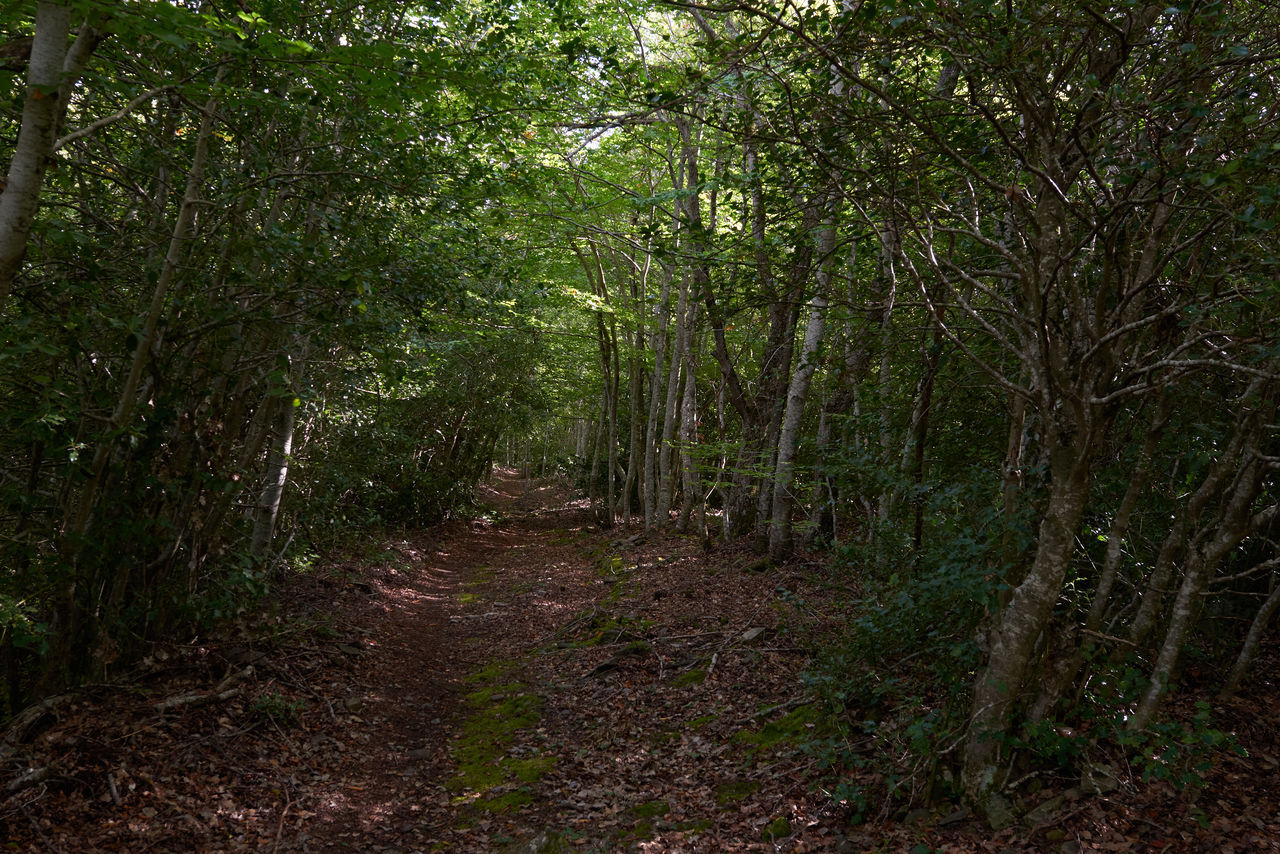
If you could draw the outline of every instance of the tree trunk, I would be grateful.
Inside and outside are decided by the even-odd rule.
[[[67,46],[71,13],[70,4],[41,0],[36,9],[35,28],[28,68],[28,79],[20,129],[3,188],[0,192],[0,312],[4,309],[24,255],[37,209],[44,176],[57,136],[61,118],[69,102],[71,91],[83,71],[99,38],[98,33],[86,24],[71,48]]]
[[[657,519],[658,469],[658,455],[662,446],[659,425],[660,404],[665,402],[667,396],[664,390],[663,381],[665,375],[664,362],[667,346],[670,309],[669,304],[672,269],[664,264],[662,286],[658,304],[659,327],[653,338],[654,368],[652,373],[644,455],[643,498],[646,531],[653,527]]]
[[[963,755],[962,784],[967,795],[980,810],[991,811],[991,800],[1003,782],[997,778],[1000,747],[998,737],[1011,721],[1014,705],[1023,688],[1037,640],[1046,627],[1075,552],[1076,536],[1087,499],[1094,438],[1081,432],[1072,445],[1056,447],[1051,457],[1052,480],[1048,505],[1040,524],[1037,551],[1031,568],[999,616],[997,624],[990,634],[990,655],[986,666],[975,682],[972,709]]]
[[[769,528],[768,551],[771,560],[781,561],[790,553],[792,546],[792,530],[794,465],[799,443],[799,430],[811,380],[818,361],[818,352],[825,329],[826,297],[820,292],[811,299],[809,316],[799,365],[792,378],[788,392],[783,420],[780,431],[771,505],[772,517]]]
[[[771,504],[771,518],[768,536],[768,551],[771,561],[782,561],[792,550],[792,531],[794,466],[799,444],[800,427],[812,377],[818,365],[819,351],[824,337],[832,261],[835,244],[836,190],[832,187],[822,206],[829,209],[819,240],[818,254],[819,260],[815,291],[809,306],[810,311],[798,365],[790,381],[780,430]]]
[[[274,436],[268,457],[266,477],[255,512],[250,552],[254,560],[266,561],[275,530],[276,522],[290,464],[296,413],[293,396],[289,394],[274,398]]]
[[[1182,582],[1172,608],[1168,627],[1151,675],[1149,685],[1126,724],[1128,731],[1143,730],[1151,721],[1170,682],[1174,668],[1201,604],[1201,595],[1210,577],[1223,558],[1238,545],[1251,528],[1249,511],[1261,487],[1263,474],[1257,458],[1258,448],[1251,443],[1245,450],[1245,457],[1249,460],[1235,479],[1228,499],[1212,526],[1207,526],[1189,551]]]
[[[674,442],[679,411],[683,357],[690,333],[688,326],[689,274],[684,272],[681,279],[676,311],[677,326],[673,351],[668,373],[662,434],[659,449],[659,477],[655,514],[655,525],[664,529],[668,526],[672,496],[675,488],[674,473]]]
[[[1235,693],[1251,665],[1271,619],[1280,604],[1280,584],[1273,575],[1271,591],[1253,619],[1245,639],[1229,673],[1222,686],[1219,697],[1226,698]],[[1274,566],[1280,559],[1273,559],[1270,563]]]
[[[680,449],[682,476],[682,499],[676,529],[680,533],[687,532],[694,512],[701,499],[701,484],[694,452],[697,441],[697,420],[696,397],[697,388],[696,367],[696,351],[692,331],[686,333],[683,357],[685,378],[681,404]],[[687,325],[691,331],[696,321],[697,303],[690,299],[688,308],[690,316]],[[697,516],[701,521],[701,510]]]

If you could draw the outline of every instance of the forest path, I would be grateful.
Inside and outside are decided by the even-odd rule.
[[[480,497],[495,511],[488,518],[425,532],[420,539],[393,544],[405,563],[374,572],[375,596],[386,608],[359,666],[363,731],[326,788],[314,791],[311,821],[297,826],[294,844],[307,850],[456,851],[620,850],[767,851],[799,832],[797,811],[808,808],[807,772],[794,747],[811,722],[796,693],[795,669],[804,653],[779,633],[786,613],[795,627],[812,618],[781,602],[779,579],[726,568],[755,560],[745,552],[722,552],[712,562],[694,539],[597,530],[586,507],[549,483],[529,484],[510,471],[499,471]],[[783,723],[762,741],[751,741],[754,728],[769,718]],[[836,840],[823,831],[823,844],[805,850],[834,850]]]
[[[422,820],[431,791],[451,772],[449,744],[466,677],[490,659],[502,615],[497,609],[478,613],[468,606],[482,600],[473,590],[530,551],[542,552],[551,527],[539,523],[537,512],[545,504],[564,503],[553,486],[541,484],[536,489],[512,471],[497,471],[491,483],[480,487],[483,499],[493,512],[486,518],[439,526],[386,545],[389,560],[381,560],[371,578],[373,599],[383,605],[383,616],[368,639],[358,671],[355,717],[367,726],[354,738],[364,747],[347,754],[326,792],[316,791],[315,823],[299,832],[303,846],[339,850],[370,850],[409,843],[427,843]],[[575,523],[577,512],[554,513],[555,525]]]

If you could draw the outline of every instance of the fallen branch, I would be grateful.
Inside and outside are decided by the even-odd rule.
[[[240,693],[241,689],[238,685],[253,675],[254,671],[253,666],[249,666],[240,671],[233,672],[225,678],[210,692],[195,692],[176,696],[157,702],[154,706],[155,711],[162,713],[177,708],[187,706],[201,706],[211,703],[224,701]]]
[[[58,707],[65,704],[73,698],[74,694],[65,694],[48,698],[26,708],[15,716],[5,728],[4,735],[0,742],[0,761],[6,760],[16,752],[19,745],[25,743],[31,730],[47,716],[55,712]]]
[[[6,785],[6,791],[12,794],[36,784],[48,778],[55,771],[55,766],[53,764],[31,769],[9,781]]]

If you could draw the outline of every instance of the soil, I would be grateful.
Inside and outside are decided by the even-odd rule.
[[[997,834],[946,800],[914,810],[887,796],[855,824],[832,788],[842,780],[863,783],[868,793],[918,790],[923,780],[887,780],[849,760],[836,776],[816,746],[835,737],[801,680],[815,650],[834,640],[853,590],[806,559],[772,569],[744,546],[706,547],[700,538],[597,529],[586,506],[555,482],[528,482],[502,470],[480,492],[486,516],[384,538],[363,554],[319,561],[311,573],[290,573],[261,613],[243,616],[232,631],[156,648],[136,674],[67,695],[0,745],[8,787],[0,804],[0,836],[5,850],[39,852],[543,852],[572,851],[706,852],[1017,851],[1280,851],[1280,762],[1275,643],[1268,645],[1249,691],[1226,703],[1213,701],[1215,725],[1233,732],[1248,756],[1226,754],[1196,790],[1139,782],[1134,768],[1114,767],[1114,781],[1093,794],[1051,785],[1034,795],[1030,818]],[[1194,691],[1178,702],[1182,715],[1194,711]]]

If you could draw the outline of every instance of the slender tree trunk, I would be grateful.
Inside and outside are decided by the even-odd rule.
[[[819,360],[819,351],[824,337],[832,261],[835,244],[836,190],[831,188],[822,206],[829,209],[819,240],[818,254],[819,260],[815,291],[809,306],[809,316],[803,341],[799,363],[790,381],[780,430],[771,504],[772,515],[768,536],[768,552],[771,560],[782,561],[792,550],[792,531],[794,466],[799,444],[800,427],[811,382]]]
[[[1264,602],[1255,615],[1239,652],[1223,684],[1219,696],[1223,698],[1229,697],[1236,692],[1252,664],[1257,650],[1275,612],[1280,605],[1280,584],[1274,575],[1271,582],[1272,589]],[[1273,559],[1269,562],[1274,566],[1280,559]]]
[[[1126,724],[1128,731],[1143,730],[1152,720],[1170,681],[1184,643],[1200,608],[1201,596],[1213,572],[1225,556],[1236,547],[1252,527],[1249,511],[1260,490],[1263,475],[1257,457],[1258,448],[1251,444],[1244,453],[1248,461],[1235,479],[1227,501],[1211,528],[1205,529],[1189,551],[1182,582],[1172,607],[1168,627],[1152,671],[1149,685]]]
[[[659,454],[659,481],[655,514],[657,527],[666,528],[670,523],[669,515],[672,497],[675,488],[674,469],[674,442],[679,411],[683,357],[691,332],[688,326],[689,278],[687,271],[682,274],[677,303],[676,314],[677,326],[673,351],[668,373],[662,433]]]
[[[1017,501],[1022,482],[1022,459],[1025,446],[1025,417],[1028,401],[1021,395],[1015,395],[1012,401],[1005,456],[1002,462],[1003,508],[1005,527],[1002,546],[1003,558],[1006,565],[1006,577],[1013,577],[1015,573],[1014,566],[1017,561],[1014,521],[1017,509]]]
[[[601,415],[598,421],[593,424],[593,431],[594,440],[591,446],[591,461],[588,488],[588,500],[589,506],[594,514],[596,499],[599,493],[598,486],[598,479],[602,439],[605,427],[607,404],[604,393],[602,392]]]
[[[629,429],[627,468],[622,491],[622,513],[624,526],[630,527],[632,519],[632,498],[640,472],[641,458],[641,447],[643,443],[643,426],[642,413],[644,409],[642,398],[643,390],[642,362],[639,356],[640,348],[643,340],[641,327],[637,326],[633,332],[629,360],[630,387],[628,413]]]
[[[17,140],[0,197],[0,312],[4,309],[23,258],[38,205],[44,176],[57,136],[61,118],[69,102],[72,89],[82,73],[99,38],[99,34],[86,24],[71,47],[67,46],[71,16],[71,4],[42,0],[37,6],[22,119]]]
[[[680,439],[680,451],[682,474],[682,499],[676,529],[680,534],[689,531],[690,521],[697,505],[701,502],[701,484],[694,452],[697,441],[697,420],[696,399],[697,387],[696,364],[696,351],[692,330],[696,323],[697,303],[689,299],[688,309],[690,316],[686,324],[690,331],[686,334],[683,356],[685,377],[681,408]],[[702,510],[697,514],[700,522],[702,515]]]
[[[661,404],[667,400],[663,382],[665,376],[664,361],[667,348],[668,328],[670,311],[669,304],[672,269],[664,264],[662,285],[658,306],[658,329],[653,339],[654,365],[651,382],[649,407],[646,432],[643,487],[644,491],[645,530],[652,529],[657,519],[658,489],[658,457],[662,444],[663,432],[659,430],[659,416]]]
[[[608,396],[608,449],[607,460],[609,469],[607,479],[606,526],[611,527],[615,524],[618,514],[618,432],[617,415],[620,379],[616,323],[611,317],[608,332],[608,354],[611,358],[611,369],[608,375],[606,389]]]
[[[834,541],[835,490],[826,468],[826,456],[833,439],[832,419],[829,407],[829,399],[825,393],[822,399],[818,425],[815,435],[815,462],[814,482],[806,543],[810,549]]]
[[[290,464],[296,415],[293,396],[289,395],[275,397],[274,434],[268,459],[266,479],[259,497],[255,513],[250,552],[254,559],[260,561],[266,560],[274,534],[279,511]]]
[[[772,517],[769,530],[768,551],[771,560],[781,561],[790,553],[792,546],[792,530],[794,465],[799,443],[799,429],[811,380],[818,361],[818,352],[825,330],[826,297],[820,292],[811,299],[809,317],[802,349],[800,364],[792,378],[787,397],[785,412],[780,431],[771,505]]]
[[[1146,486],[1155,449],[1167,415],[1167,409],[1161,404],[1147,431],[1124,496],[1109,529],[1106,553],[1084,628],[1086,633],[1095,636],[1101,631],[1104,617],[1118,573],[1132,514]],[[1071,647],[1064,657],[1051,665],[1051,673],[1042,680],[1040,689],[1028,712],[1029,721],[1038,722],[1048,719],[1065,692],[1072,685],[1095,645],[1088,640],[1082,645],[1078,643],[1078,633],[1073,631],[1069,638],[1058,638],[1060,647]]]
[[[1094,597],[1085,621],[1086,630],[1096,633],[1102,630],[1104,616],[1118,575],[1132,515],[1146,489],[1157,444],[1163,432],[1168,413],[1167,406],[1163,398],[1147,431],[1124,495],[1113,519],[1108,535],[1107,546]]]
[[[881,312],[879,384],[880,406],[879,428],[882,465],[891,466],[891,449],[893,444],[892,423],[893,402],[892,349],[894,331],[893,324],[893,315],[896,298],[896,270],[894,259],[897,249],[896,231],[887,222],[880,235],[882,262],[881,276],[884,284]],[[879,497],[877,514],[880,522],[887,522],[892,514],[893,492],[891,488]]]
[[[1178,557],[1185,549],[1187,536],[1198,527],[1201,516],[1212,500],[1218,496],[1229,476],[1235,472],[1251,430],[1256,429],[1257,422],[1256,413],[1244,406],[1244,402],[1252,398],[1262,386],[1262,379],[1253,381],[1240,398],[1241,413],[1230,440],[1220,453],[1197,489],[1177,513],[1157,555],[1154,566],[1147,578],[1137,611],[1130,625],[1129,639],[1135,646],[1141,646],[1155,629],[1163,609],[1165,593],[1169,587]]]

